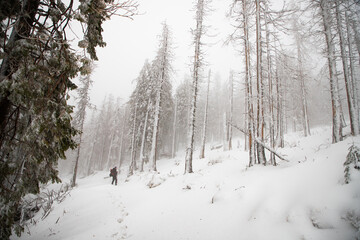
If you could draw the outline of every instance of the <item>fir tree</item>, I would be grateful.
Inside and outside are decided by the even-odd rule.
[[[1,2],[0,18],[2,23],[7,22],[8,26],[1,24],[0,35],[0,54],[2,58],[0,69],[0,233],[0,239],[8,239],[12,232],[12,227],[19,236],[23,228],[17,221],[18,208],[22,197],[29,193],[38,193],[40,184],[50,182],[60,182],[56,168],[58,159],[65,159],[65,151],[70,148],[75,148],[76,144],[73,138],[78,132],[71,124],[73,107],[66,103],[69,97],[68,92],[77,87],[72,81],[79,72],[84,70],[79,61],[80,57],[76,55],[66,38],[66,32],[71,21],[76,19],[86,25],[86,41],[81,43],[87,46],[92,59],[96,59],[95,47],[104,45],[101,35],[103,21],[121,7],[131,10],[125,15],[132,15],[136,9],[136,4],[130,1],[118,6],[111,1],[106,1],[96,5],[96,1],[81,1],[77,11],[72,0],[66,5],[63,1],[27,0],[18,1],[6,0]]]
[[[354,145],[352,145],[351,147],[350,145],[349,151],[346,157],[346,161],[344,163],[345,171],[344,169],[345,176],[344,174],[345,179],[345,183],[348,184],[351,180],[351,174],[353,174],[353,169],[360,171],[360,148]]]
[[[150,155],[151,171],[157,171],[156,166],[157,155],[159,150],[158,139],[159,141],[160,120],[161,116],[165,116],[163,114],[166,107],[165,103],[169,102],[163,100],[166,99],[166,95],[168,95],[167,99],[171,98],[171,93],[170,74],[172,70],[171,65],[172,55],[171,50],[171,33],[168,25],[165,22],[163,25],[163,31],[161,36],[160,45],[157,55],[153,63],[152,70],[155,82],[155,93],[156,95],[154,103],[154,118],[151,144],[152,143]]]

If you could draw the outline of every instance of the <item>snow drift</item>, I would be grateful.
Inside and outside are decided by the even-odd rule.
[[[302,138],[300,132],[288,135],[285,149],[278,149],[290,162],[280,162],[277,167],[258,165],[248,168],[248,153],[238,149],[225,152],[219,149],[205,152],[206,159],[194,159],[193,165],[194,173],[184,175],[184,157],[159,160],[157,164],[159,173],[143,172],[126,178],[126,167],[122,168],[118,186],[111,185],[107,172],[98,172],[90,177],[79,179],[78,185],[63,202],[53,204],[53,209],[45,219],[41,220],[41,211],[36,215],[26,232],[19,238],[13,235],[12,239],[30,239],[36,240],[47,239],[59,240],[118,239],[147,240],[172,239],[268,239],[360,239],[360,172],[354,170],[349,185],[344,182],[344,163],[349,147],[353,144],[360,146],[360,137],[348,139],[336,144],[331,144],[330,128],[313,129],[313,136]]]

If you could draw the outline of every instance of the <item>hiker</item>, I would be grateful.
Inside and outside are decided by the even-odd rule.
[[[115,167],[110,170],[110,175],[112,178],[112,183],[111,183],[112,185],[115,181],[115,185],[117,185],[117,175],[118,173],[116,165]]]

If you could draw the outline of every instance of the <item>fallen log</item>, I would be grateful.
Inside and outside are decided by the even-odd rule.
[[[217,145],[211,146],[211,150],[219,149],[223,147],[223,144],[221,144]]]
[[[255,142],[256,142],[266,149],[271,152],[280,159],[284,161],[289,162],[289,160],[288,160],[283,157],[273,149],[254,136],[254,138]],[[248,136],[248,132],[247,132],[239,127],[229,122],[229,126],[230,125],[236,129],[242,132],[243,133]]]

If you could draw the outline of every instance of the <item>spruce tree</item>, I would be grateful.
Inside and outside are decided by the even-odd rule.
[[[127,1],[119,7],[111,1],[88,1],[80,1],[79,9],[75,9],[73,0],[68,1],[22,0],[5,0],[0,3],[0,21],[8,24],[1,24],[0,31],[0,54],[2,58],[0,69],[0,233],[0,239],[9,239],[13,228],[18,235],[24,230],[17,220],[22,197],[29,193],[35,194],[39,192],[39,185],[49,181],[60,182],[56,168],[58,159],[65,158],[65,151],[70,148],[75,148],[76,144],[73,138],[78,132],[71,124],[73,107],[67,104],[69,97],[68,92],[77,87],[72,81],[83,68],[79,58],[67,40],[66,35],[70,21],[79,21],[85,25],[86,33],[82,45],[87,46],[92,59],[96,59],[95,47],[105,45],[101,36],[102,30],[101,26],[105,19],[111,16],[117,9],[122,8],[129,10],[125,15],[133,15],[137,5],[131,1]]]
[[[351,174],[354,174],[353,169],[360,171],[360,148],[357,146],[353,144],[353,145],[349,147],[349,151],[346,157],[346,161],[344,163],[345,171],[344,169],[345,176],[344,174],[345,182],[347,185],[351,180]]]

